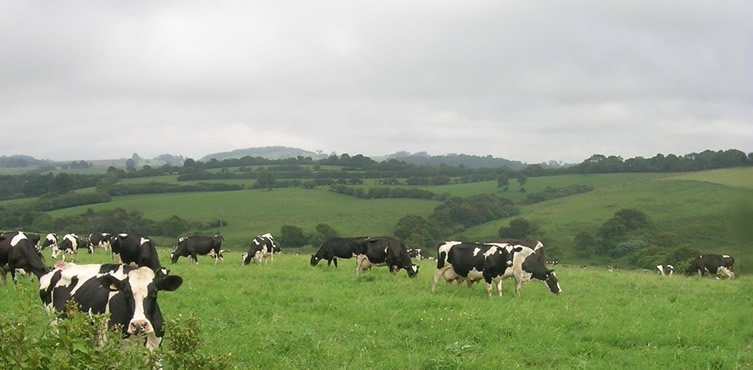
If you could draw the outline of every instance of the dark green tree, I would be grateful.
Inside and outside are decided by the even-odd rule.
[[[589,233],[585,231],[582,231],[575,236],[574,241],[574,246],[577,256],[583,258],[588,258],[592,256],[596,243],[596,239]]]
[[[303,231],[300,227],[289,225],[283,225],[280,231],[280,235],[279,239],[281,244],[285,247],[290,248],[299,248],[304,246],[308,241]]]
[[[504,226],[499,229],[498,233],[500,237],[505,238],[523,239],[527,238],[532,235],[533,228],[526,219],[522,218],[516,218],[511,220],[508,226]]]

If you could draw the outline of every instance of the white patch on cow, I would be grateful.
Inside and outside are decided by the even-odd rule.
[[[247,252],[243,254],[242,257],[242,266],[248,256],[248,253]]]
[[[476,247],[475,249],[474,247],[473,256],[476,256],[481,250],[480,248]]]
[[[179,243],[189,238],[187,237],[182,237],[178,239],[178,241]]]
[[[119,253],[112,253],[112,257],[114,265],[115,264],[122,264],[123,262],[121,257]]]
[[[150,242],[150,239],[146,238],[144,238],[142,237],[140,241],[140,245],[142,245],[148,242]]]
[[[27,239],[27,238],[23,232],[18,232],[11,240],[11,246],[14,247],[22,240]]]
[[[134,314],[128,326],[128,333],[134,333],[139,329],[146,333],[152,333],[154,330],[152,324],[147,318],[144,311],[144,300],[148,295],[148,287],[155,277],[154,271],[147,267],[143,267],[130,271],[128,275],[129,282],[134,299],[135,307]]]
[[[46,236],[46,240],[50,241],[52,244],[56,244],[57,242],[57,240],[54,234],[50,233],[49,232]]]
[[[129,235],[126,233],[121,233],[117,235],[122,238],[125,238]]]
[[[728,255],[722,255],[723,258],[730,258],[730,256]]]
[[[498,251],[497,247],[496,246],[492,246],[485,254],[484,252],[484,256],[488,258],[490,256],[497,253]]]

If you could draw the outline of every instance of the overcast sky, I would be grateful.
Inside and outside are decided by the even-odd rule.
[[[147,159],[165,153],[198,159],[206,154],[258,146],[282,145],[317,151],[380,156],[398,151],[487,155],[532,163],[553,160],[577,163],[594,154],[653,157],[656,153],[675,154],[734,148],[753,153],[753,1],[497,1],[332,1],[65,1],[1,0],[0,5],[0,155],[23,154],[58,160],[129,158],[134,152]]]

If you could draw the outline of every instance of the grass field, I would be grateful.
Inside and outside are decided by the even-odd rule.
[[[213,353],[229,353],[236,368],[395,369],[499,368],[676,369],[728,369],[753,367],[753,316],[749,315],[753,300],[753,282],[748,275],[732,281],[680,276],[661,277],[654,274],[593,268],[557,267],[563,294],[553,295],[540,282],[526,284],[520,297],[512,295],[512,281],[506,281],[504,297],[487,297],[480,283],[472,288],[440,285],[436,294],[429,292],[434,268],[431,261],[423,260],[418,278],[408,279],[404,271],[392,276],[382,267],[355,277],[352,260],[341,260],[340,268],[308,265],[308,256],[286,252],[270,264],[240,265],[240,251],[227,254],[224,262],[215,265],[205,256],[196,266],[183,259],[170,267],[172,273],[186,279],[178,291],[160,293],[160,306],[167,319],[180,315],[198,315],[205,345]],[[45,315],[38,301],[37,284],[22,278],[23,289],[0,285],[0,315]],[[100,254],[78,256],[80,262],[107,262],[108,256]],[[37,302],[38,309],[20,313],[21,302]],[[167,250],[162,250],[162,262],[168,263]],[[170,346],[169,327],[163,346]]]
[[[519,202],[528,194],[550,187],[561,187],[576,184],[588,184],[595,188],[591,192],[530,205],[520,205],[520,215],[536,225],[549,246],[560,251],[560,259],[574,263],[588,263],[574,258],[572,248],[574,236],[583,230],[595,234],[599,227],[617,211],[624,208],[635,208],[645,212],[653,222],[657,232],[675,233],[682,246],[709,252],[732,254],[736,256],[738,270],[745,273],[753,271],[753,253],[746,238],[734,227],[753,229],[753,219],[740,218],[740,209],[753,210],[753,169],[748,168],[729,169],[677,174],[630,173],[622,174],[569,175],[528,178],[525,192],[520,192],[516,179],[511,180],[508,192],[502,192],[494,181],[475,183],[417,187],[435,192],[463,196],[486,193],[496,193]],[[331,225],[344,236],[392,234],[398,220],[409,213],[427,217],[440,202],[414,199],[358,199],[328,191],[328,186],[311,189],[244,190],[240,191],[160,194],[113,197],[112,202],[53,211],[50,215],[60,217],[83,213],[89,208],[100,210],[120,207],[129,210],[141,210],[146,218],[160,220],[175,215],[190,221],[201,222],[222,219],[230,224],[222,230],[229,250],[238,250],[246,246],[251,236],[267,232],[278,233],[282,225],[295,225],[308,232],[321,222]],[[509,223],[510,219],[500,219],[470,228],[448,238],[484,241],[495,239],[500,227]],[[175,181],[173,176],[127,180],[136,182]],[[171,244],[172,240],[156,237],[161,247]],[[382,186],[369,181],[363,187]],[[202,233],[213,233],[219,230],[195,230]],[[94,230],[73,230],[78,233],[88,233]],[[59,233],[66,233],[72,230],[53,230]]]

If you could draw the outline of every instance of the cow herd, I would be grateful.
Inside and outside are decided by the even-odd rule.
[[[124,336],[140,333],[146,334],[145,344],[147,348],[158,348],[164,335],[163,318],[156,299],[158,291],[174,291],[182,285],[184,279],[171,273],[160,263],[158,253],[152,240],[144,235],[97,233],[81,239],[76,234],[67,234],[60,238],[51,232],[42,239],[38,234],[19,232],[0,233],[0,276],[5,284],[7,271],[16,282],[16,273],[22,271],[35,275],[40,283],[39,295],[44,307],[63,317],[68,301],[74,301],[84,312],[109,314],[110,328],[120,326]],[[443,280],[449,288],[453,282],[470,285],[484,279],[487,294],[491,296],[495,288],[502,297],[502,281],[511,277],[515,282],[515,292],[519,296],[522,285],[531,280],[540,280],[553,293],[558,294],[562,292],[556,273],[547,267],[543,244],[539,241],[508,239],[490,243],[478,243],[451,241],[441,242],[437,248],[436,267],[430,289],[435,292],[439,282]],[[392,274],[402,269],[412,278],[417,276],[420,268],[412,260],[421,258],[420,250],[408,250],[401,240],[390,236],[371,237],[334,238],[324,241],[310,259],[310,265],[315,266],[323,260],[338,267],[338,259],[356,258],[355,274],[376,266],[386,266]],[[186,257],[196,264],[200,255],[210,256],[216,262],[223,260],[222,235],[194,236],[180,238],[170,254],[171,263],[176,263],[180,257]],[[713,273],[718,277],[734,278],[733,266],[734,258],[727,255],[702,255],[693,260],[686,271],[686,275]],[[252,238],[247,251],[242,256],[242,265],[272,261],[281,250],[271,234],[266,233]],[[111,252],[112,263],[84,265],[64,261],[66,255],[75,254],[82,247],[93,253],[97,247]],[[51,257],[62,259],[50,268],[44,264],[41,251],[48,247],[52,250]],[[663,264],[656,267],[661,275],[672,275],[675,267]]]

